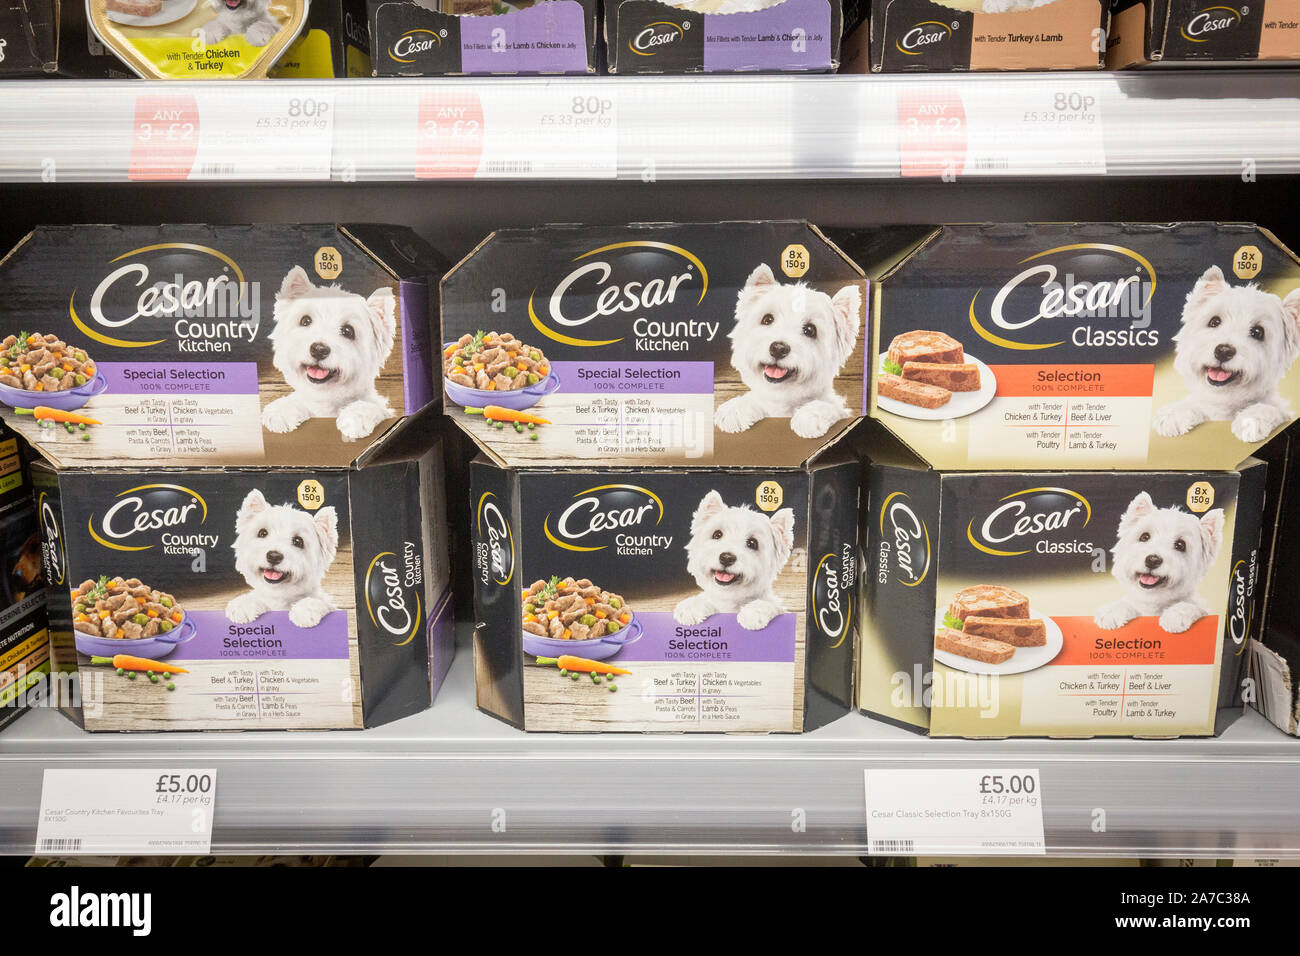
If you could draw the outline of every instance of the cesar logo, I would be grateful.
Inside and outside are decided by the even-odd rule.
[[[930,561],[930,546],[927,527],[911,506],[905,492],[895,492],[887,497],[881,509],[880,520],[881,532],[885,539],[883,550],[893,550],[894,562],[900,576],[905,576],[901,583],[912,588],[922,582],[928,572]],[[886,521],[890,527],[886,531]]]
[[[1009,550],[1018,546],[1017,539],[1042,537],[1056,531],[1085,527],[1091,519],[1091,506],[1085,497],[1067,489],[1042,487],[1027,489],[1004,497],[1001,504],[989,513],[975,532],[975,518],[968,525],[967,538],[980,551],[997,556],[1016,556],[1029,553],[1033,549]]]
[[[567,550],[580,551],[599,551],[609,546],[609,542],[598,544],[575,544],[592,536],[639,526],[653,515],[655,525],[659,525],[664,513],[663,503],[653,492],[638,486],[617,484],[593,487],[577,493],[573,502],[560,513],[552,531],[550,514],[544,520],[544,533],[551,542]]]
[[[423,581],[420,563],[413,544],[406,542],[404,548],[404,568],[398,567],[396,554],[392,552],[381,552],[372,559],[366,574],[366,593],[367,609],[373,623],[395,637],[402,638],[395,646],[402,646],[412,640],[421,618],[421,605],[418,591],[414,592],[413,608],[407,601],[407,589],[414,590]]]

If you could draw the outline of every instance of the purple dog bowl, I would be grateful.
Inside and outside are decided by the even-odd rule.
[[[512,391],[492,391],[467,387],[450,381],[444,375],[444,387],[447,395],[454,402],[466,408],[481,408],[492,404],[520,412],[537,404],[543,398],[559,389],[561,384],[560,378],[552,369],[548,375],[535,385]],[[449,346],[453,343],[444,343],[444,348]]]
[[[594,660],[604,660],[617,654],[624,646],[634,643],[642,637],[643,626],[634,618],[616,634],[590,640],[563,640],[537,636],[528,632],[523,632],[523,650],[536,657],[559,657],[567,654]]]
[[[108,386],[107,380],[102,373],[97,371],[95,377],[84,385],[61,392],[35,392],[0,384],[0,401],[13,408],[29,409],[41,405],[65,411],[71,411],[82,407],[92,398],[104,392]]]
[[[111,657],[119,653],[157,660],[170,655],[178,646],[191,640],[197,634],[197,626],[186,616],[178,627],[167,633],[139,639],[116,639],[96,637],[74,630],[76,650],[88,656]]]

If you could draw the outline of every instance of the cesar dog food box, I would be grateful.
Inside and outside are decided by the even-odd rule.
[[[96,36],[133,70],[146,79],[234,79],[263,77],[302,30],[308,11],[308,0],[85,0],[87,17]]]
[[[1300,262],[1267,231],[1250,224],[1200,223],[1151,224],[1062,223],[946,226],[909,235],[902,229],[838,237],[873,276],[874,364],[871,413],[925,461],[940,469],[1231,469],[1293,420],[1300,392]]]
[[[1106,49],[1107,65],[1113,69],[1153,66],[1221,66],[1278,63],[1300,59],[1300,3],[1295,0],[1263,0],[1255,2],[1217,4],[1196,0],[1116,0]]]
[[[36,703],[48,699],[51,667],[39,529],[21,443],[12,431],[0,424],[0,728],[6,725]]]
[[[374,76],[480,75],[493,74],[591,74],[597,71],[597,0],[368,0]]]
[[[429,425],[437,410],[403,421],[435,401],[430,353],[430,281],[440,271],[436,254],[409,230],[380,226],[148,226],[39,227],[0,264],[9,332],[0,341],[0,396],[4,418],[42,457],[34,466],[57,640],[76,649],[84,726],[94,730],[326,728],[368,726],[423,709],[452,654],[444,606],[447,572],[439,448]]]
[[[861,410],[864,282],[860,271],[806,222],[548,228],[496,232],[443,281],[444,381],[448,413],[483,450],[472,469],[479,707],[528,730],[798,732],[824,723],[849,707],[858,556],[857,519],[861,466],[850,426]]]
[[[863,7],[870,5],[870,16],[845,40],[844,67],[845,72],[935,72],[1100,69],[1104,64],[1109,8],[1105,0],[885,0],[860,0]]]
[[[831,72],[839,66],[842,14],[840,0],[621,0],[606,0],[604,32],[610,73]]]
[[[866,513],[867,562],[861,600],[871,611],[864,621],[858,672],[859,706],[871,715],[938,736],[1171,736],[1216,734],[1240,714],[1243,662],[1258,619],[1261,527],[1266,465],[1252,458],[1231,472],[934,472],[885,435],[873,446]]]

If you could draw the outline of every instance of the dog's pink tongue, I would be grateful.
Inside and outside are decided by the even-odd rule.
[[[329,373],[329,370],[316,366],[308,366],[305,373],[311,378],[315,380],[322,380],[328,377]]]
[[[271,569],[263,570],[263,577],[270,581],[279,581],[284,576],[282,572]]]
[[[238,8],[240,4],[241,0],[225,0],[225,4],[227,8],[233,10]]]
[[[1232,376],[1232,372],[1226,369],[1220,368],[1212,368],[1207,371],[1207,376],[1212,380],[1218,382],[1226,381]]]
[[[1150,586],[1157,584],[1160,580],[1158,576],[1150,574],[1143,574],[1138,578],[1143,585]]]
[[[783,379],[788,373],[787,369],[772,365],[767,365],[764,370],[767,377],[773,379]]]
[[[735,575],[732,573],[721,571],[715,571],[714,576],[716,580],[722,583],[729,583],[734,579]]]

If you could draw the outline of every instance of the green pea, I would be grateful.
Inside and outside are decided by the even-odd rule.
[[[127,672],[126,677],[130,680],[136,680],[136,672]]]
[[[147,615],[143,613],[138,613],[132,617],[133,623],[140,625],[145,625],[148,623],[149,619]]]
[[[606,628],[608,633],[613,634],[620,630],[622,625],[618,622],[613,620],[607,620]]]
[[[608,690],[611,692],[616,692],[618,689],[617,685],[612,682],[608,683]]]
[[[168,633],[173,627],[172,622],[165,620],[160,620],[160,629],[162,633]]]
[[[529,422],[526,427],[531,431],[536,429],[536,422]]]
[[[524,614],[535,614],[536,610],[535,606],[530,603],[523,605],[522,609]]]
[[[78,386],[85,385],[87,381],[87,379],[85,375],[81,373],[77,373],[75,376],[75,381]]]
[[[159,682],[159,678],[155,673],[149,672],[149,678],[150,682],[155,684]]]
[[[61,368],[56,367],[49,370],[50,376],[56,380],[61,379],[64,373]]]
[[[120,667],[116,669],[116,673],[119,677],[125,674],[125,670]]]
[[[597,620],[594,615],[588,614],[584,614],[579,620],[584,625],[589,627],[594,625]]]
[[[166,686],[168,691],[175,691],[175,682],[169,682]]]
[[[499,430],[504,429],[505,423],[498,420],[495,424],[495,428]]]
[[[529,435],[529,440],[533,441],[537,441],[539,437],[539,436],[535,433]]]
[[[540,381],[540,376],[536,373],[529,372],[527,376],[527,380],[529,385],[537,385]]]
[[[523,433],[524,429],[522,424],[518,422],[514,423],[514,428],[517,433]]]
[[[591,674],[591,679],[594,684],[601,684],[602,680],[599,674]]]
[[[609,601],[610,606],[616,609],[622,609],[622,604],[621,599],[616,597],[612,597]]]
[[[82,434],[81,439],[84,442],[89,442],[92,440],[92,436],[89,432]]]
[[[85,431],[88,427],[86,423],[82,422],[83,423],[78,423],[78,427],[81,431]]]
[[[581,675],[575,672],[569,675],[572,680],[577,681]]]
[[[569,672],[568,673],[567,669],[562,668],[558,671],[562,677],[564,676],[568,676]]]
[[[536,350],[531,350],[529,354],[530,358],[534,361],[541,361],[541,355],[540,351]]]
[[[169,597],[165,596],[161,596],[158,600],[159,604],[166,608],[171,608],[173,605],[173,600]]]

